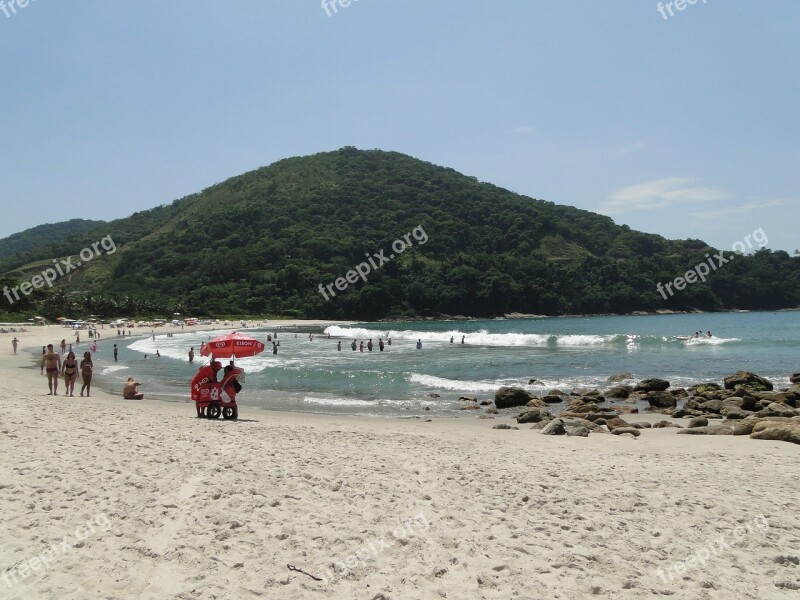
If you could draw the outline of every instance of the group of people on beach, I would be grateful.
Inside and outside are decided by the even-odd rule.
[[[40,372],[43,376],[46,370],[48,381],[49,395],[58,395],[58,384],[59,376],[63,376],[67,395],[74,396],[74,389],[80,372],[83,383],[80,392],[80,396],[90,396],[93,367],[92,354],[88,351],[84,352],[82,360],[78,363],[75,353],[71,350],[67,353],[66,358],[62,361],[60,354],[54,350],[53,344],[49,344],[43,351],[40,367]]]

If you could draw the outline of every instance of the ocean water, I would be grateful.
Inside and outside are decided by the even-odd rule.
[[[308,332],[279,331],[280,351],[274,356],[270,350],[256,357],[236,360],[246,373],[243,393],[239,396],[240,414],[249,407],[314,412],[392,416],[465,415],[458,397],[464,395],[491,401],[498,386],[517,385],[540,394],[555,387],[568,392],[572,387],[608,387],[607,377],[618,372],[629,371],[637,379],[661,376],[679,387],[707,381],[717,381],[740,369],[753,371],[772,380],[778,386],[789,386],[789,375],[800,370],[800,311],[646,316],[612,316],[495,320],[382,323],[364,323],[352,326],[332,326],[316,332],[311,342]],[[117,387],[130,375],[144,382],[143,391],[170,401],[188,401],[189,382],[199,366],[208,360],[199,356],[200,343],[231,329],[214,332],[175,332],[168,338],[165,330],[157,331],[156,338],[115,340],[121,347],[119,364],[110,361],[111,345],[107,339],[95,359],[98,371]],[[376,348],[371,352],[350,350],[352,339],[366,342],[371,338]],[[699,330],[712,331],[714,338],[681,339]],[[267,330],[249,329],[240,331],[266,341]],[[377,347],[378,337],[393,339],[382,353]],[[192,345],[197,355],[194,366],[188,363],[187,353]],[[527,385],[530,379],[540,380],[544,385]],[[422,340],[422,350],[416,349],[416,340]],[[335,349],[341,339],[342,351]]]

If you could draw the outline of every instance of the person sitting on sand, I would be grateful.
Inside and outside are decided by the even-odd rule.
[[[83,383],[82,387],[80,391],[80,396],[83,396],[84,390],[86,391],[86,396],[90,397],[91,384],[93,368],[93,365],[91,353],[87,351],[88,352],[84,352],[83,359],[81,362],[80,367]]]
[[[138,386],[143,385],[139,382],[137,382],[131,377],[129,377],[123,389],[123,399],[133,399],[140,400],[144,398],[144,394],[138,391]]]
[[[59,372],[61,369],[61,358],[59,354],[54,352],[53,345],[50,343],[47,347],[47,353],[43,354],[41,364],[40,372],[44,372],[46,368],[48,379],[49,395],[57,395],[58,378]]]
[[[78,364],[74,352],[70,351],[63,363],[62,368],[62,374],[64,377],[66,392],[69,396],[74,396],[74,389],[78,376]]]

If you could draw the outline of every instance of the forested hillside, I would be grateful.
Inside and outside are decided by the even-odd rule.
[[[712,249],[700,240],[672,241],[617,225],[610,218],[571,207],[522,196],[461,174],[399,153],[344,148],[339,151],[288,159],[236,177],[168,205],[135,214],[4,261],[5,284],[31,276],[45,260],[74,254],[90,242],[110,234],[119,251],[96,259],[59,281],[57,291],[38,291],[10,308],[14,311],[38,311],[52,317],[57,313],[117,315],[189,313],[199,315],[259,314],[362,319],[422,315],[492,316],[512,312],[543,314],[630,312],[663,309],[772,309],[797,306],[800,302],[800,259],[766,249],[723,266],[704,283],[695,283],[666,301],[655,291],[657,282],[669,282],[703,260]],[[411,247],[347,288],[326,300],[319,290],[383,249],[388,259],[392,242],[417,228],[423,230],[428,242],[421,244],[411,236]]]

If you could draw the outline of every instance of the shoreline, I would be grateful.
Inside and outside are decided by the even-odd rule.
[[[0,588],[10,600],[102,597],[122,599],[206,598],[306,600],[337,598],[481,598],[501,600],[511,597],[614,598],[629,600],[668,595],[714,600],[724,598],[789,600],[800,590],[800,574],[790,555],[800,541],[800,516],[795,509],[797,445],[733,436],[678,436],[675,429],[647,429],[638,437],[592,434],[588,437],[544,436],[502,414],[492,421],[474,418],[392,419],[276,411],[251,412],[238,421],[197,419],[191,407],[153,399],[127,401],[99,390],[89,398],[46,395],[46,378],[36,374],[27,352],[11,356],[9,343],[0,366],[6,384],[0,391],[4,414],[0,434],[7,457],[0,465],[0,497],[6,526],[0,534]],[[518,426],[519,430],[492,429],[497,423]],[[664,415],[639,415],[634,420],[664,419]],[[286,568],[290,564],[320,579]]]

